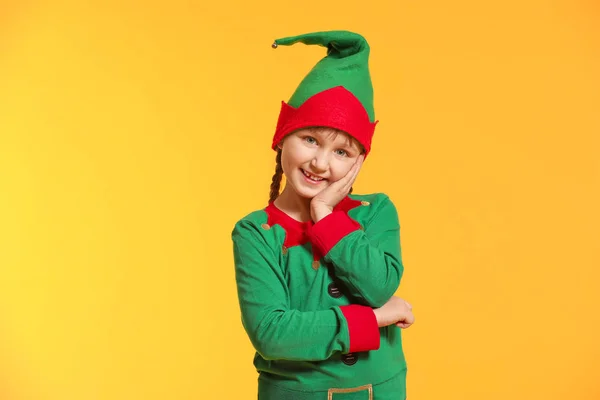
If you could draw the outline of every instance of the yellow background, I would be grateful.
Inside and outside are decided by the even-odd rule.
[[[404,333],[409,367],[408,388],[410,400],[600,399],[599,189],[600,77],[600,7],[596,1],[373,1],[249,2],[245,1],[56,2],[2,1],[0,7],[0,399],[254,399],[257,391],[252,349],[241,326],[234,282],[230,233],[236,219],[265,205],[275,157],[269,146],[280,105],[325,50],[301,45],[271,50],[273,38],[326,29],[349,29],[363,33],[371,42],[378,125],[371,154],[354,188],[357,193],[384,191],[395,201],[401,218],[405,273],[399,294],[413,303],[418,323]]]

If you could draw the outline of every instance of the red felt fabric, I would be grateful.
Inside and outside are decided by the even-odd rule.
[[[302,222],[295,220],[279,209],[273,203],[269,203],[265,210],[267,214],[267,224],[271,226],[280,225],[286,233],[285,239],[283,245],[288,248],[299,245],[303,245],[309,241],[308,233],[311,227],[314,225],[312,221]],[[349,210],[362,205],[361,202],[353,199],[347,196],[334,208],[334,212],[342,212],[347,214]],[[319,258],[315,258],[317,261]]]
[[[368,114],[359,100],[349,91],[342,86],[337,86],[316,94],[307,100],[299,107],[295,108],[283,102],[281,108],[276,130],[271,147],[275,150],[280,141],[287,135],[299,129],[320,126],[338,129],[347,133],[359,141],[365,149],[365,157],[370,152],[372,138],[377,122],[370,122]]]
[[[347,213],[340,211],[334,211],[309,228],[308,231],[308,236],[313,246],[320,255],[325,255],[344,237],[350,233],[360,229],[360,224],[348,216]]]

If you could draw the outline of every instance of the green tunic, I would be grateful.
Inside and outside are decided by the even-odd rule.
[[[406,363],[402,348],[401,329],[393,325],[379,329],[372,309],[382,306],[397,291],[403,271],[400,243],[400,226],[395,206],[386,194],[349,195],[326,217],[317,223],[296,221],[270,203],[265,209],[253,212],[237,222],[232,233],[237,286],[243,325],[256,351],[254,364],[259,374],[259,399],[327,399],[329,394],[334,399],[369,399],[368,385],[375,399],[405,399]],[[355,392],[330,394],[334,389],[357,388]]]

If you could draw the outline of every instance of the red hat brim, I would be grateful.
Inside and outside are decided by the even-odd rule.
[[[359,100],[349,91],[342,86],[338,86],[318,93],[308,99],[299,107],[295,108],[282,101],[282,105],[272,145],[274,150],[284,137],[297,130],[310,127],[329,127],[345,132],[356,139],[365,148],[365,156],[370,152],[372,139],[377,122],[371,122],[365,109]]]

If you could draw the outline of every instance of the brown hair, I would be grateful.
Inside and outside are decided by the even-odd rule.
[[[281,163],[281,158],[282,150],[278,147],[276,158],[276,165],[275,172],[272,178],[272,182],[270,188],[270,194],[269,203],[272,203],[279,195],[281,182],[283,174],[283,171]]]
[[[280,192],[280,188],[281,182],[283,175],[283,170],[281,162],[282,149],[278,148],[277,151],[275,172],[272,178],[272,182],[270,188],[270,192],[269,203],[273,203],[278,196],[279,196]],[[348,194],[352,194],[353,188],[351,187]]]

